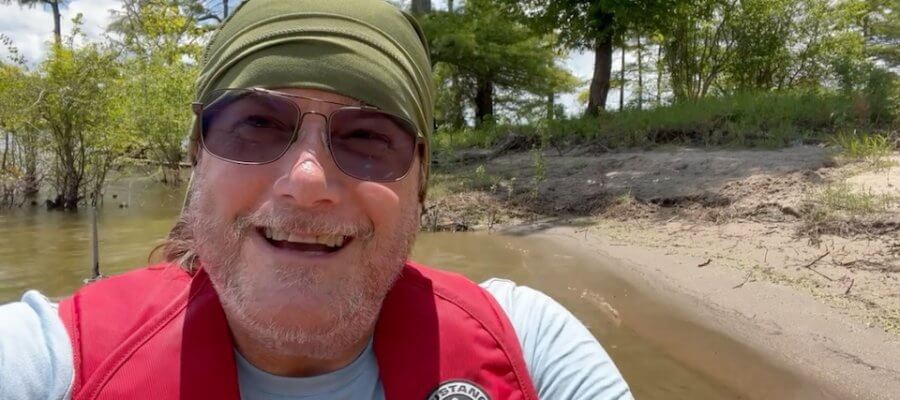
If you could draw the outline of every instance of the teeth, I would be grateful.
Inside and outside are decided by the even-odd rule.
[[[322,244],[331,247],[338,247],[344,244],[346,237],[341,235],[314,235],[300,234],[287,232],[272,228],[266,227],[264,231],[266,238],[276,241],[287,241],[297,243],[305,243]]]

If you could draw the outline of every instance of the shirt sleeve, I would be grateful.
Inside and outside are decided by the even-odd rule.
[[[604,349],[583,324],[566,309],[547,295],[528,287],[518,286],[512,281],[500,279],[490,279],[480,285],[494,296],[509,318],[515,330],[522,349],[524,358],[540,399],[591,400],[633,400],[628,385]]]
[[[57,305],[36,291],[28,291],[20,301],[0,306],[0,399],[20,399],[24,400],[39,399],[69,399],[72,381],[74,376],[71,345],[66,331],[57,313]]]

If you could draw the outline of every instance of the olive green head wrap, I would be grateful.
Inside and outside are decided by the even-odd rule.
[[[296,87],[327,90],[357,99],[391,113],[405,117],[414,123],[427,143],[433,129],[433,91],[430,60],[424,35],[413,17],[383,0],[248,0],[240,5],[213,36],[205,51],[196,91],[197,100],[214,89],[255,87],[276,88]],[[427,179],[429,155],[427,151],[422,160]],[[192,145],[196,146],[196,137],[192,137]]]

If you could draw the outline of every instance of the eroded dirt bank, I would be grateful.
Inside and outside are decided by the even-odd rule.
[[[439,166],[423,224],[430,229],[486,229],[538,233],[563,240],[605,258],[622,261],[623,273],[674,297],[663,300],[679,302],[701,322],[733,335],[770,356],[815,378],[841,388],[852,398],[890,398],[900,391],[900,187],[900,154],[875,160],[847,162],[819,147],[801,146],[782,150],[705,150],[676,148],[658,151],[596,154],[577,149],[566,154],[523,152]]]

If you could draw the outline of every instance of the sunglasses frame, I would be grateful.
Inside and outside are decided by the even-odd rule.
[[[285,155],[291,147],[299,138],[303,119],[307,114],[320,115],[326,119],[326,127],[320,134],[332,160],[341,172],[348,176],[361,181],[378,182],[396,182],[405,178],[413,167],[414,155],[404,173],[395,178],[389,179],[363,179],[345,170],[335,158],[330,136],[332,118],[336,113],[347,110],[363,110],[376,111],[397,119],[409,125],[415,131],[414,138],[413,152],[419,151],[420,159],[425,153],[427,144],[423,139],[423,135],[412,121],[404,117],[384,111],[379,108],[360,101],[355,105],[307,96],[298,95],[262,88],[224,88],[211,91],[210,94],[231,91],[241,91],[269,95],[279,97],[296,98],[343,106],[326,114],[316,111],[303,111],[296,102],[288,101],[298,113],[291,139],[281,152],[271,160],[259,162],[233,160],[217,154],[208,148],[204,138],[202,113],[206,104],[200,101],[191,102],[192,111],[196,117],[196,127],[201,148],[215,158],[228,162],[243,165],[263,165],[273,163]]]

